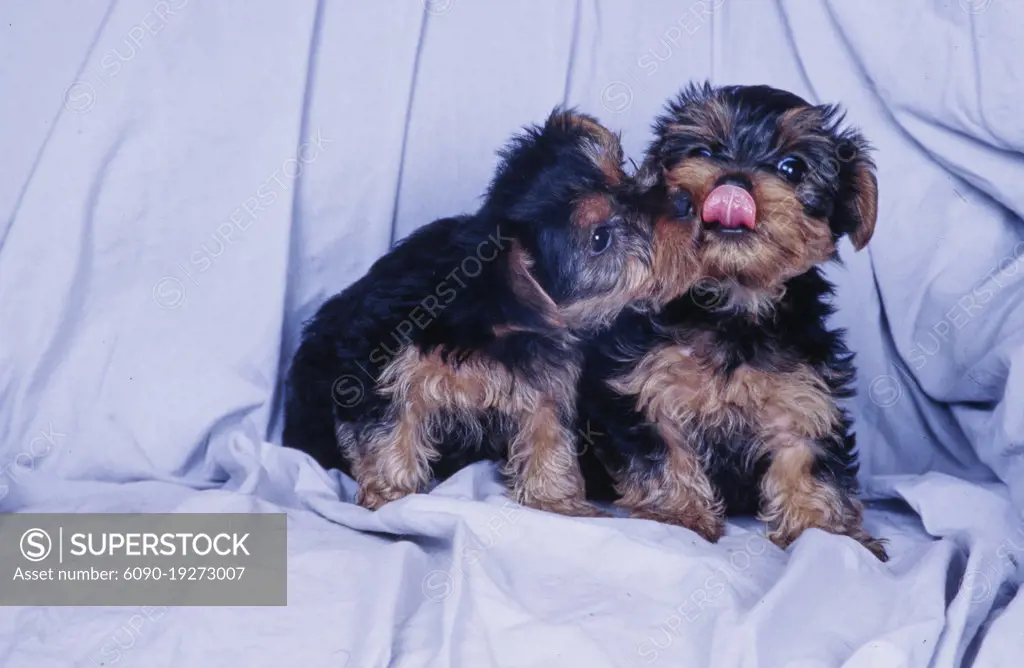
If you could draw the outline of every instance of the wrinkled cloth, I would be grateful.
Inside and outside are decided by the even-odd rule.
[[[290,519],[287,608],[0,608],[0,664],[7,666],[432,666],[743,666],[784,667],[1017,666],[1024,644],[1024,598],[1017,594],[1024,543],[1024,318],[1021,261],[1024,250],[1024,120],[1016,105],[1024,74],[1017,43],[1024,5],[1003,0],[707,0],[474,2],[95,0],[59,4],[14,0],[0,6],[0,477],[0,510],[8,512],[287,512]],[[853,401],[871,532],[889,539],[892,561],[883,565],[849,539],[811,530],[785,553],[767,542],[757,522],[738,517],[717,546],[685,529],[623,518],[577,519],[536,512],[510,503],[493,464],[476,464],[434,489],[371,513],[352,504],[354,483],[281,446],[280,375],[296,345],[299,328],[325,298],[353,281],[397,239],[437,217],[474,210],[496,164],[495,150],[520,126],[542,120],[556,103],[580,107],[622,133],[627,154],[640,162],[656,112],[684,83],[706,77],[716,83],[771,83],[816,102],[840,102],[876,148],[880,197],[876,235],[865,252],[842,246],[843,265],[829,268],[838,289],[836,322],[858,355],[858,395]]]

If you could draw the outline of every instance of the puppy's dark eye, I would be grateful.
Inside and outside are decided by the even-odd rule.
[[[593,230],[590,240],[590,253],[594,256],[599,255],[609,248],[611,244],[613,236],[613,229],[608,226],[599,226]]]
[[[695,214],[692,198],[688,192],[679,192],[673,196],[672,202],[674,214],[676,218],[683,219],[689,218]]]
[[[806,164],[798,158],[792,157],[786,157],[779,161],[776,167],[781,176],[791,183],[798,183],[803,179],[806,174],[807,168]]]
[[[712,151],[707,148],[702,147],[692,149],[688,154],[692,157],[702,157],[709,158],[713,157]]]

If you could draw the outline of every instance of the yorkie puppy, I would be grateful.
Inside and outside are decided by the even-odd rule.
[[[542,126],[532,126],[509,143],[480,209],[474,215],[437,220],[417,230],[372,265],[365,276],[326,302],[306,325],[287,380],[284,445],[308,452],[323,465],[349,471],[360,485],[356,502],[371,509],[423,489],[435,474],[480,459],[503,459],[514,499],[527,506],[570,515],[598,514],[587,502],[577,459],[576,389],[582,363],[581,340],[611,322],[626,305],[655,299],[662,285],[652,277],[652,228],[630,201],[634,193],[624,171],[619,138],[587,115],[557,109]]]
[[[579,397],[581,420],[625,507],[637,516],[683,525],[713,542],[722,536],[725,512],[760,514],[774,542],[785,548],[809,527],[856,538],[882,561],[888,559],[882,542],[864,531],[858,493],[856,453],[850,418],[836,400],[851,396],[854,368],[841,331],[827,328],[832,290],[818,266],[837,256],[836,243],[845,234],[858,251],[869,242],[876,222],[877,188],[869,146],[857,131],[842,126],[843,115],[835,105],[813,106],[794,94],[764,86],[704,86],[687,87],[656,122],[656,135],[637,178],[662,205],[662,215],[696,223],[703,277],[684,295],[652,317],[627,311],[589,346]]]

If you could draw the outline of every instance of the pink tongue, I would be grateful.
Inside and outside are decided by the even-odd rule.
[[[735,185],[723,185],[714,189],[705,200],[702,210],[702,218],[705,223],[717,223],[725,228],[734,229],[745,227],[751,230],[755,229],[756,205],[750,193],[743,188]]]

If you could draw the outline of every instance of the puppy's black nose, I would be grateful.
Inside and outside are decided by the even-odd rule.
[[[726,185],[732,185],[740,187],[749,192],[753,193],[753,184],[749,177],[743,174],[736,173],[722,175],[715,183],[715,187]]]
[[[672,195],[670,200],[672,213],[676,219],[685,220],[695,215],[695,209],[692,196],[689,192],[680,190]]]

